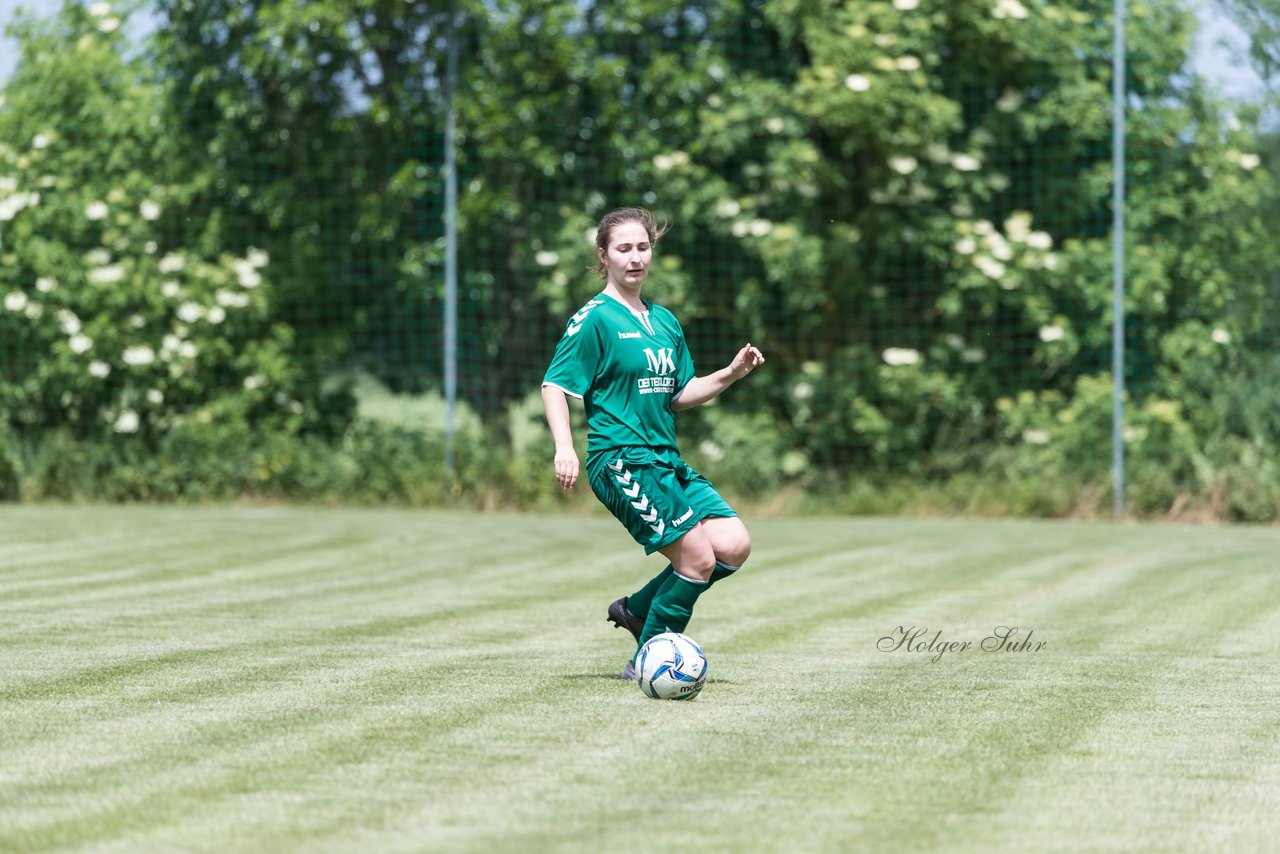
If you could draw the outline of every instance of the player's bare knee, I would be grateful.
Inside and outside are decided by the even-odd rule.
[[[744,527],[740,533],[736,534],[720,545],[716,553],[717,560],[725,565],[733,567],[741,567],[751,555],[751,537]]]
[[[709,580],[716,566],[716,555],[709,547],[705,549],[689,550],[683,555],[681,561],[676,567],[678,572],[686,577],[704,581]]]
[[[709,552],[698,561],[695,566],[695,570],[699,578],[705,581],[709,579],[714,571],[716,566],[716,559],[713,552]]]

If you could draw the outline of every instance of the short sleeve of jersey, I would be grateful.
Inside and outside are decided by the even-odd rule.
[[[673,316],[673,320],[680,332],[674,358],[676,370],[675,374],[676,380],[675,393],[672,398],[677,397],[687,384],[696,376],[694,363],[689,352],[683,330]]]
[[[580,321],[571,320],[557,346],[549,366],[544,376],[542,384],[555,386],[570,395],[582,399],[590,389],[599,368],[602,353],[599,332],[588,316]]]

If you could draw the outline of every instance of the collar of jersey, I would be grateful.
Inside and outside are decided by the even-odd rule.
[[[651,303],[642,299],[642,301],[646,307],[645,311],[641,312],[637,311],[617,297],[602,290],[601,295],[608,298],[631,314],[640,324],[648,334],[654,335],[655,331],[650,320],[651,307]]]
[[[637,311],[617,297],[607,292],[602,291],[600,296],[607,297],[637,317],[642,318],[648,315],[650,310],[650,303],[642,298],[642,302],[646,307],[645,311],[641,312]]]

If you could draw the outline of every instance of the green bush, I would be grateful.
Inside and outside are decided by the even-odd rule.
[[[77,4],[67,4],[58,16],[21,26],[25,57],[6,87],[0,117],[0,168],[5,198],[0,265],[0,337],[6,352],[0,363],[0,416],[19,434],[33,436],[57,424],[54,435],[34,443],[33,477],[40,494],[81,494],[84,483],[111,484],[110,493],[141,497],[185,489],[167,480],[151,485],[140,482],[141,473],[156,469],[146,457],[184,439],[204,421],[234,430],[249,424],[260,433],[340,432],[351,414],[340,393],[317,393],[292,356],[293,330],[272,318],[272,261],[264,251],[227,252],[218,217],[202,215],[194,202],[208,174],[180,168],[172,140],[156,118],[163,110],[163,93],[142,60],[126,58],[123,37]],[[116,463],[113,454],[76,462],[56,459],[55,447],[82,452],[114,441],[125,463]],[[202,467],[210,494],[233,493],[218,459]],[[219,439],[205,436],[197,443],[201,451],[218,457]]]
[[[19,469],[14,459],[18,449],[4,422],[0,419],[0,501],[10,501],[20,497],[20,482]]]

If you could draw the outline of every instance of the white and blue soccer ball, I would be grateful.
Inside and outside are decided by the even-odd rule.
[[[708,670],[708,661],[701,648],[690,638],[683,634],[672,632],[664,632],[653,637],[642,646],[636,657],[637,682],[644,693],[653,699],[689,700],[697,696],[704,686]]]

